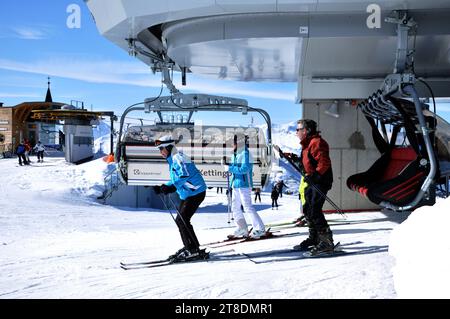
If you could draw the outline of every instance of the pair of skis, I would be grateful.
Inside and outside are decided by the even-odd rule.
[[[312,258],[321,258],[339,256],[348,254],[349,253],[341,249],[340,241],[334,247],[333,251],[319,253],[317,254],[313,254],[309,251],[303,252],[292,249],[287,249],[255,253],[240,253],[224,255],[217,255],[215,254],[211,255],[206,259],[184,260],[178,260],[169,258],[158,260],[145,262],[125,263],[121,262],[120,267],[125,270],[153,268],[177,264],[188,263],[209,262],[240,259],[247,259],[256,264],[285,260],[286,259],[279,259],[264,261],[259,261],[255,258],[268,257],[283,254],[298,254],[300,255],[293,259]]]
[[[165,259],[149,261],[128,263],[121,262],[120,267],[125,270],[152,268],[160,267],[177,264],[191,263],[206,262],[224,260],[228,260],[231,258],[239,258],[237,257],[246,258],[241,254],[234,254],[222,255],[207,253],[207,257],[200,259],[178,259],[170,257]]]
[[[121,262],[120,267],[125,270],[145,268],[152,268],[170,265],[174,264],[207,261],[221,259],[219,260],[226,259],[232,257],[242,256],[242,254],[237,254],[220,256],[215,254],[211,255],[209,252],[209,258],[205,259],[185,260],[178,260],[174,258],[169,257],[165,259],[144,262],[128,263]],[[258,238],[246,237],[230,238],[202,245],[203,247],[217,248],[247,242],[281,237],[290,234],[275,234],[268,230],[264,235]]]
[[[268,231],[266,233],[258,238],[254,238],[249,236],[247,237],[230,237],[224,240],[221,240],[204,244],[202,246],[214,248],[217,248],[225,246],[233,245],[241,243],[268,239],[272,238],[281,237],[284,235],[280,234],[274,234],[274,232]]]
[[[302,259],[313,258],[324,258],[341,256],[345,255],[352,254],[342,249],[340,242],[338,242],[334,247],[333,251],[324,252],[315,254],[312,254],[311,251],[301,251],[293,249],[284,249],[265,252],[247,253],[242,254],[247,257],[250,261],[256,264],[260,264],[276,262]],[[269,259],[264,259],[264,257],[276,257]]]

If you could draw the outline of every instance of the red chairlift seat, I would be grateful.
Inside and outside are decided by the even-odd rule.
[[[379,204],[383,201],[390,202],[397,205],[403,205],[410,202],[415,196],[419,190],[427,174],[426,169],[420,166],[420,159],[418,155],[412,147],[396,147],[382,155],[366,172],[360,173],[350,176],[347,180],[347,186],[351,189],[360,193],[374,203]]]

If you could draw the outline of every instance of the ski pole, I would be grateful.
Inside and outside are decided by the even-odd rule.
[[[172,214],[172,213],[171,209],[169,209],[166,203],[164,197],[163,199],[163,195],[159,194],[158,194],[161,201],[165,207],[168,212],[169,210],[169,213],[176,224],[176,221]]]
[[[226,172],[227,178],[227,203],[228,219],[228,224],[230,224],[230,212],[231,214],[230,205],[230,195],[229,178],[229,173],[228,171]]]
[[[230,224],[231,208],[230,209],[231,201],[231,193],[230,189],[231,189],[229,181],[229,171],[226,171],[227,181],[227,204],[228,218],[228,222],[226,223]],[[227,164],[226,163],[226,158],[224,155],[223,160],[223,165]]]
[[[169,194],[168,197],[172,205],[175,209],[178,216],[181,220],[185,226],[186,229],[193,243],[195,243],[196,242],[193,235],[187,226],[187,224],[176,206],[173,202]],[[178,226],[178,225],[175,218],[173,216],[172,211],[168,206],[165,201],[165,200],[161,194],[158,194],[160,198],[160,199],[165,207],[169,212],[176,225]]]
[[[316,184],[312,183],[310,179],[301,171],[301,169],[296,166],[291,159],[285,156],[284,155],[282,151],[277,145],[273,145],[274,149],[278,151],[281,158],[285,158],[291,165],[294,169],[298,171],[303,178],[305,179],[308,184],[309,185],[313,186],[313,187],[319,194],[321,196],[331,205],[335,208],[336,211],[344,217],[346,218],[346,216],[338,206],[327,196],[322,192]]]
[[[199,241],[194,239],[196,238],[195,236],[190,230],[186,222],[182,216],[179,210],[173,201],[170,195],[168,195],[169,200],[177,213],[177,214],[180,218],[185,226],[188,233],[193,243],[198,243],[199,245],[201,244],[197,242]]]

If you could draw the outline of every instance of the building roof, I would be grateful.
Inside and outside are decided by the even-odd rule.
[[[47,90],[45,101],[46,102],[53,102],[51,92],[49,87]]]
[[[71,119],[88,120],[93,120],[101,118],[104,112],[92,112],[84,110],[79,109],[71,110],[54,110],[44,109],[36,110],[36,109],[32,111],[32,118],[36,120],[48,120],[52,121],[61,120]]]
[[[28,119],[30,115],[33,110],[51,110],[58,109],[65,104],[61,103],[45,102],[24,102],[13,107],[16,120],[20,123],[24,122]]]

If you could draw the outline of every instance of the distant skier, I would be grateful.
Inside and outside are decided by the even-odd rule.
[[[264,224],[252,204],[251,198],[252,180],[253,170],[250,153],[248,149],[248,138],[242,135],[240,136],[235,135],[233,142],[233,154],[230,165],[225,165],[225,170],[230,172],[232,176],[230,180],[230,186],[232,190],[232,210],[236,227],[232,235],[229,235],[230,238],[237,237],[249,237],[247,222],[242,211],[242,208],[246,214],[249,214],[252,221],[252,232],[250,233],[250,237],[255,238],[259,238],[266,233]]]
[[[25,154],[26,148],[25,150],[25,146],[23,142],[20,142],[16,149],[16,153],[18,157],[19,164],[20,166],[25,165],[29,165],[29,163],[26,158]]]
[[[291,153],[283,154],[288,157],[293,161],[298,163],[303,170],[309,181],[317,186],[325,196],[331,188],[333,180],[331,162],[329,155],[329,148],[328,144],[320,135],[315,121],[307,119],[297,121],[297,128],[296,133],[302,147],[301,158]],[[300,194],[303,206],[303,212],[309,228],[309,237],[293,248],[302,251],[310,250],[312,255],[327,253],[333,253],[334,247],[332,233],[322,211],[325,200],[314,187],[310,186],[302,176],[300,187]]]
[[[278,190],[276,186],[273,186],[271,193],[272,205],[272,209],[273,211],[274,207],[278,210],[278,204],[277,199],[278,201],[279,194]]]
[[[24,142],[25,149],[25,153],[24,154],[26,159],[29,165],[30,162],[31,163],[29,156],[32,150],[31,144],[29,140],[27,139],[25,139]]]
[[[276,187],[279,194],[280,198],[282,198],[283,191],[283,187],[286,186],[287,188],[287,186],[284,182],[283,180],[279,180],[276,184]]]
[[[200,250],[200,245],[190,221],[192,217],[204,199],[206,194],[206,184],[200,172],[192,162],[181,152],[179,152],[175,146],[175,141],[170,135],[166,135],[155,141],[155,144],[158,148],[161,154],[167,161],[169,165],[170,177],[170,181],[160,186],[154,186],[155,193],[160,194],[160,193],[167,194],[177,192],[181,200],[178,210],[179,213],[175,220],[179,230],[184,247],[177,251],[171,258],[184,261],[202,259],[207,259],[208,255],[204,250]]]
[[[257,187],[259,188],[255,188],[254,190],[255,196],[255,204],[257,201],[258,198],[260,203],[261,203],[261,188]]]
[[[43,162],[44,153],[45,149],[44,145],[39,141],[38,142],[34,147],[33,150],[35,150],[37,153],[37,158],[38,162]]]

